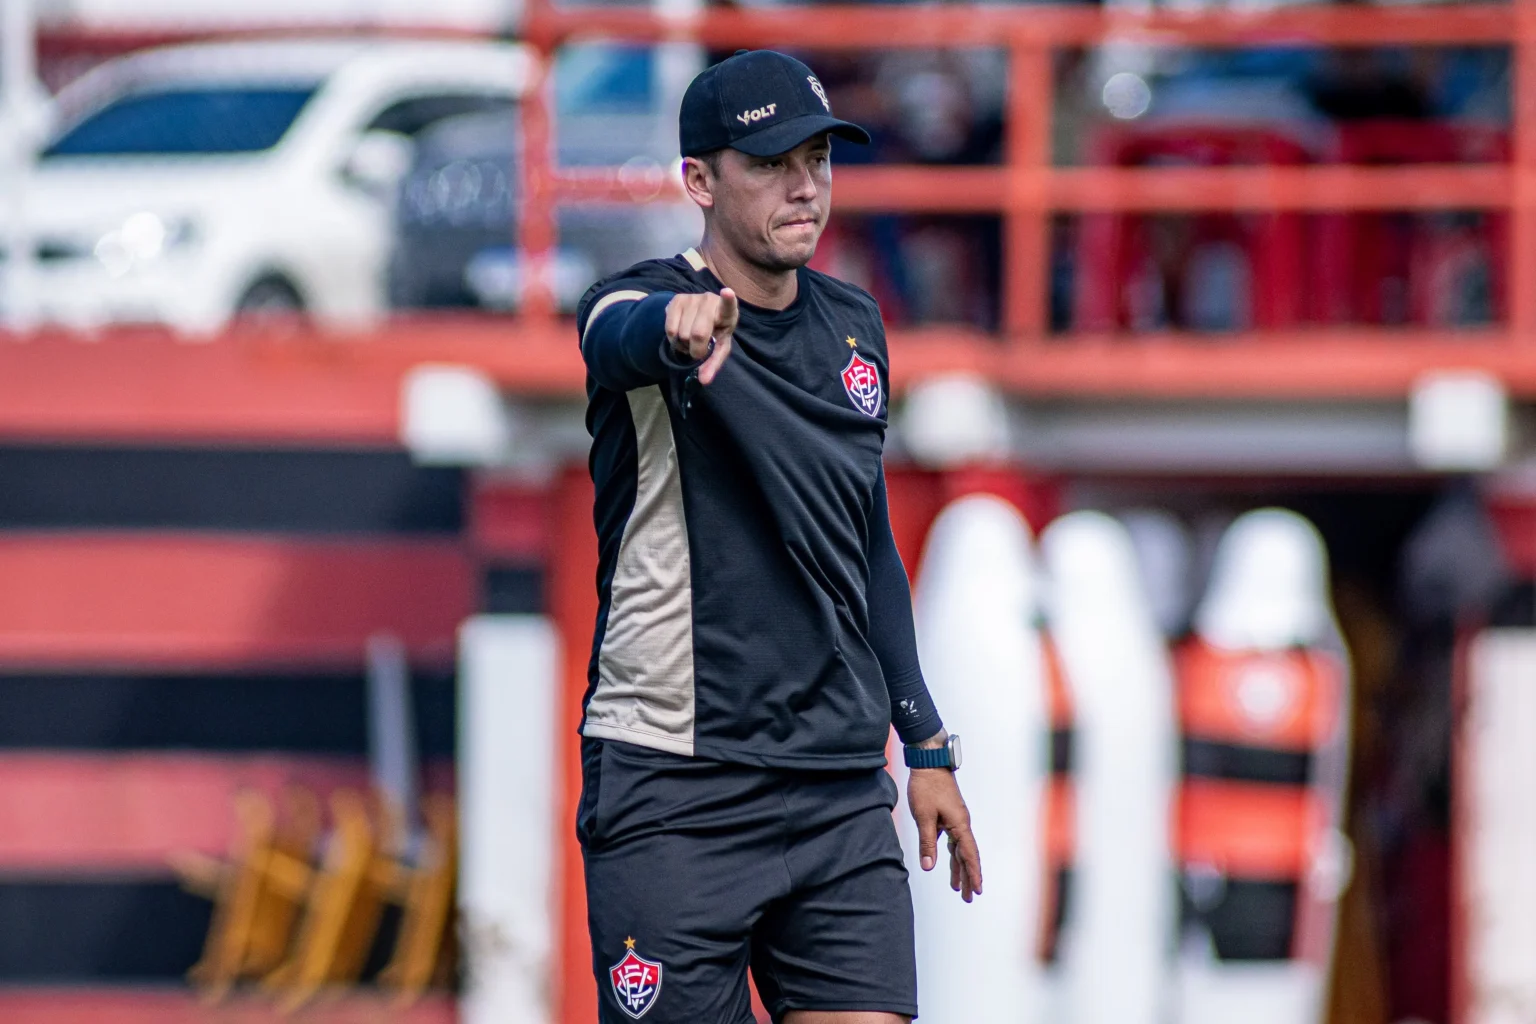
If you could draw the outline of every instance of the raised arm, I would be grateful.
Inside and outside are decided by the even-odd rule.
[[[708,384],[729,353],[738,315],[736,297],[729,288],[719,294],[699,293],[647,292],[619,288],[595,298],[582,323],[581,349],[590,374],[602,387],[621,392],[660,382],[673,372],[686,372],[698,367],[700,383]]]

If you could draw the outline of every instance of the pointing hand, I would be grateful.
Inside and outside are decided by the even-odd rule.
[[[723,288],[719,294],[707,293],[676,294],[669,302],[666,311],[665,333],[674,350],[692,360],[705,360],[698,370],[698,380],[706,386],[711,383],[731,351],[733,334],[738,322],[738,302],[733,289]]]

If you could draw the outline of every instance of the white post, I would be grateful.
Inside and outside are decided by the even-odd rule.
[[[1530,1020],[1536,1012],[1536,878],[1536,815],[1532,814],[1530,796],[1536,777],[1536,701],[1531,684],[1536,677],[1536,631],[1528,628],[1497,628],[1480,633],[1473,641],[1469,658],[1467,719],[1465,726],[1465,780],[1457,790],[1467,799],[1457,827],[1467,854],[1458,868],[1457,886],[1466,898],[1468,928],[1465,943],[1469,1004],[1465,1019],[1472,1024]]]
[[[984,860],[985,893],[968,906],[948,885],[948,855],[942,842],[933,873],[918,870],[915,829],[904,807],[898,820],[910,873],[917,928],[917,960],[923,1021],[933,1024],[1043,1020],[1043,978],[1034,953],[1042,913],[1043,841],[1040,825],[1042,801],[1049,770],[1049,728],[1040,638],[1035,626],[1038,598],[1030,529],[1014,507],[996,496],[972,495],[958,499],[941,513],[930,532],[914,596],[918,647],[927,681],[949,729],[963,738],[963,762],[960,777]]]
[[[1179,762],[1171,663],[1140,578],[1131,539],[1123,526],[1100,512],[1077,511],[1060,518],[1044,531],[1040,547],[1051,578],[1050,628],[1058,646],[1075,713],[1073,770],[1076,814],[1076,857],[1069,918],[1062,934],[1063,1021],[1073,1024],[1162,1024],[1168,1019],[1177,921],[1176,874],[1168,826]]]
[[[36,30],[33,0],[0,0],[0,190],[6,199],[3,205],[4,229],[0,241],[7,255],[0,280],[0,321],[16,332],[30,329],[35,323],[33,247],[27,217],[27,195],[37,139],[36,82]]]
[[[559,821],[555,751],[556,711],[560,677],[560,646],[554,627],[545,617],[484,615],[469,619],[460,630],[459,745],[461,872],[459,895],[468,978],[461,1006],[463,1024],[551,1024],[556,924],[555,893],[559,893],[558,833],[571,825]]]

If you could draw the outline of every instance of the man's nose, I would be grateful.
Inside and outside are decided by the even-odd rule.
[[[805,161],[788,164],[790,179],[788,193],[788,198],[796,201],[808,201],[816,198],[818,191],[816,183],[809,164]]]

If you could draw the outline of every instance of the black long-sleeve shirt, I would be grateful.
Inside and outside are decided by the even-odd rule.
[[[784,311],[742,304],[734,351],[710,386],[698,385],[695,366],[674,352],[664,334],[665,308],[675,293],[718,292],[723,286],[693,250],[672,259],[647,261],[592,287],[579,305],[578,327],[588,372],[588,421],[599,550],[599,606],[582,733],[712,759],[785,767],[857,767],[881,765],[891,724],[906,743],[928,738],[942,727],[918,666],[908,583],[891,533],[881,456],[886,428],[887,360],[879,308],[866,292],[815,271],[801,269],[797,299]]]

